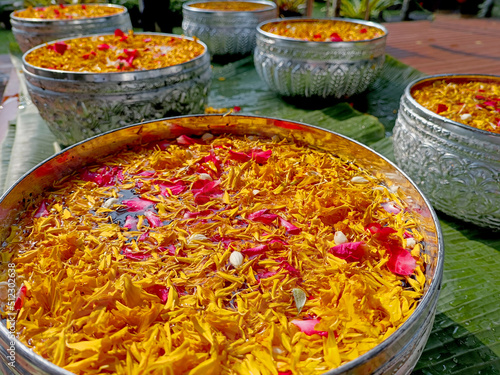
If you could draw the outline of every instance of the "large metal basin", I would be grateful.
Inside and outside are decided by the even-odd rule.
[[[123,72],[101,73],[83,73],[45,69],[34,66],[26,62],[25,56],[43,46],[36,47],[28,51],[23,57],[23,69],[29,93],[33,102],[57,139],[64,147],[103,132],[141,121],[163,118],[169,116],[203,113],[211,81],[210,57],[205,45],[197,41],[205,47],[205,52],[194,59],[184,63],[159,69]],[[180,37],[179,35],[159,34]]]
[[[259,10],[249,11],[218,11],[196,8],[190,5],[198,3],[210,2],[210,0],[195,0],[183,4],[183,18],[182,27],[185,34],[189,36],[195,36],[207,44],[211,55],[242,55],[251,53],[255,46],[256,28],[259,23],[277,17],[278,13],[277,7],[274,2],[265,0],[253,0],[248,2],[263,4],[269,8]]]
[[[337,42],[315,42],[288,38],[265,31],[261,28],[267,24],[275,22],[314,22],[318,19],[288,18],[268,21],[258,25],[254,61],[256,70],[263,81],[274,91],[283,96],[334,98],[349,96],[363,92],[377,76],[385,62],[385,51],[387,32],[386,28],[379,24],[361,20],[339,19],[331,19],[346,22],[350,22],[374,27],[383,31],[385,35],[369,40]]]
[[[80,19],[56,20],[30,19],[16,16],[17,12],[13,12],[10,16],[13,34],[23,53],[36,46],[53,40],[91,34],[102,34],[113,33],[115,29],[120,29],[125,32],[132,29],[132,25],[128,11],[124,6],[111,4],[97,4],[101,6],[120,8],[122,12],[109,16]]]
[[[423,85],[427,85],[437,80],[456,81],[483,81],[500,83],[500,76],[480,75],[449,74],[425,77],[408,84],[402,97],[393,136],[395,158],[398,165],[410,175],[421,189],[426,193],[435,208],[452,216],[482,226],[500,229],[500,134],[482,130],[447,119],[427,109],[415,101],[411,93]]]
[[[371,351],[336,369],[326,372],[330,375],[349,374],[409,374],[415,365],[425,345],[432,328],[442,277],[444,249],[438,220],[430,204],[420,191],[401,170],[385,158],[361,144],[338,134],[305,124],[269,118],[242,116],[199,115],[166,119],[129,126],[97,136],[66,149],[32,169],[4,194],[0,201],[0,243],[8,236],[9,229],[19,212],[23,211],[34,198],[60,178],[90,163],[98,162],[103,156],[113,153],[123,148],[153,140],[174,138],[182,134],[191,135],[201,135],[208,131],[214,134],[228,133],[243,135],[281,136],[305,143],[312,147],[324,149],[351,160],[355,160],[361,166],[372,172],[384,174],[388,180],[398,185],[407,196],[421,223],[418,228],[424,237],[426,262],[426,282],[424,294],[416,310],[399,329]],[[49,374],[70,374],[35,354],[15,338],[17,360],[16,369],[17,373],[34,375]],[[4,324],[0,324],[0,352],[2,359],[6,361],[7,350],[10,344],[9,333]]]

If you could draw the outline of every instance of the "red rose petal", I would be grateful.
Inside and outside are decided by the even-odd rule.
[[[101,44],[96,47],[100,50],[106,50],[110,49],[110,46],[107,44]]]
[[[251,157],[256,163],[261,164],[265,164],[272,154],[272,150],[262,151],[263,150],[253,149],[255,150],[251,150]]]
[[[436,112],[438,114],[448,110],[448,107],[446,105],[442,104],[438,104]]]
[[[54,42],[56,43],[47,46],[47,48],[53,50],[58,53],[62,55],[66,52],[65,51],[70,47],[64,42]]]
[[[25,285],[23,284],[20,288],[17,294],[16,299],[14,304],[14,308],[15,310],[19,310],[23,307],[27,291],[27,289]]]
[[[160,300],[163,304],[167,302],[169,293],[169,288],[166,287],[162,285],[154,285],[146,289],[148,293],[156,295]]]
[[[91,181],[95,183],[101,187],[114,185],[117,179],[119,180],[123,177],[121,169],[118,167],[112,167],[106,166],[100,168],[95,172],[90,172],[87,168],[82,172],[81,177],[84,181]]]
[[[287,262],[288,261],[283,260],[282,262],[281,260],[280,266],[279,264],[280,269],[284,269],[290,274],[293,276],[298,277],[300,276],[300,272],[294,267]]]
[[[332,42],[336,42],[343,41],[343,40],[338,33],[333,33],[330,35],[330,39]]]
[[[241,253],[246,255],[250,257],[258,255],[263,254],[268,250],[268,246],[267,244],[263,244],[255,247],[241,250]]]
[[[241,162],[246,162],[250,160],[251,159],[251,155],[246,154],[248,153],[241,152],[237,152],[230,150],[228,151],[230,159],[235,160]]]

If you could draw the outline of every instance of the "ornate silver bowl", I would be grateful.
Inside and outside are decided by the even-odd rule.
[[[184,33],[189,36],[195,36],[207,44],[209,50],[212,55],[227,55],[248,54],[252,52],[255,46],[256,28],[259,23],[277,17],[278,13],[277,7],[274,2],[265,0],[251,0],[238,1],[239,4],[245,2],[263,4],[267,8],[250,11],[217,11],[213,10],[196,8],[191,5],[199,3],[213,2],[215,0],[195,0],[183,4],[183,17],[182,28]],[[222,0],[226,2],[233,2],[230,0]]]
[[[205,47],[205,52],[196,58],[184,63],[163,68],[149,70],[105,73],[93,73],[60,71],[36,67],[26,62],[25,58],[28,54],[43,46],[34,47],[23,56],[23,68],[29,94],[33,102],[57,139],[64,147],[103,132],[146,120],[163,118],[167,116],[203,113],[211,81],[210,57],[205,45],[197,41]],[[146,33],[135,33],[141,35],[149,35]]]
[[[338,134],[309,125],[266,117],[205,115],[163,119],[130,126],[99,135],[68,148],[50,158],[26,174],[0,198],[0,243],[8,237],[10,226],[19,214],[42,192],[61,178],[91,163],[96,163],[104,157],[122,149],[154,140],[173,139],[182,134],[199,136],[207,132],[215,134],[260,135],[268,137],[275,135],[295,140],[300,143],[323,149],[350,160],[355,160],[357,164],[377,175],[385,175],[387,183],[398,185],[418,217],[417,228],[423,237],[426,262],[424,294],[416,309],[400,328],[372,350],[340,367],[327,372],[328,375],[381,374],[409,374],[418,360],[431,331],[442,279],[444,255],[443,241],[438,220],[429,202],[412,181],[394,164],[362,144]],[[5,325],[0,323],[0,354],[5,358],[12,339],[15,343],[16,353],[16,370],[23,374],[45,374],[66,375],[70,373],[45,360],[15,338],[11,338]]]
[[[13,34],[23,53],[36,46],[50,41],[58,39],[90,34],[103,34],[112,33],[118,28],[125,32],[132,29],[132,25],[128,11],[124,6],[109,4],[94,4],[101,6],[120,8],[122,12],[109,16],[80,19],[56,20],[29,19],[16,16],[21,10],[13,12],[10,16]]]
[[[264,25],[273,22],[290,22],[299,21],[314,22],[318,19],[287,18],[283,20],[276,19],[259,24],[257,31],[257,44],[254,55],[255,67],[262,80],[266,82],[270,89],[284,96],[319,97],[324,98],[350,96],[363,92],[376,77],[381,69],[385,60],[385,51],[387,31],[383,26],[372,22],[339,18],[334,20],[356,23],[378,28],[384,32],[383,36],[369,40],[342,42],[314,42],[288,38],[267,32],[262,29]]]
[[[413,91],[436,80],[446,79],[451,82],[455,80],[489,81],[500,83],[500,76],[480,75],[458,75],[451,74],[425,77],[409,84],[402,97],[393,137],[395,159],[398,165],[409,174],[429,198],[436,209],[455,217],[482,226],[500,229],[500,134],[481,130],[447,119],[425,108],[416,102],[412,96]]]

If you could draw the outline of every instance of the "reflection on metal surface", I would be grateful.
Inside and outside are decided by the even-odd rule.
[[[398,165],[409,174],[431,201],[434,207],[450,215],[482,226],[500,229],[500,135],[470,127],[447,119],[434,113],[420,105],[412,98],[411,93],[416,87],[444,78],[448,80],[487,80],[500,82],[500,76],[470,75],[438,75],[424,78],[413,82],[408,85],[402,98],[397,120],[394,130],[394,154]]]
[[[54,20],[33,19],[21,18],[11,14],[12,32],[23,53],[36,46],[57,39],[73,37],[91,34],[101,34],[112,33],[118,28],[126,32],[132,29],[132,25],[128,11],[124,6],[109,4],[100,4],[100,6],[116,7],[123,9],[123,11],[109,16],[82,19]]]
[[[344,21],[359,23],[369,26],[375,27],[384,31],[383,36],[370,40],[350,42],[312,42],[282,37],[262,30],[262,26],[266,23],[280,21],[274,20],[260,24],[257,31],[257,44],[254,55],[255,67],[262,80],[266,82],[270,89],[284,96],[322,97],[324,98],[350,96],[363,92],[379,73],[385,60],[385,51],[387,31],[383,26],[372,22],[356,20],[342,19]],[[287,22],[295,20],[314,22],[314,19],[306,20],[301,19],[287,18]]]
[[[190,5],[195,3],[206,2],[211,0],[199,0],[187,2],[183,6],[183,20],[182,24],[183,32],[188,36],[195,36],[207,44],[209,50],[212,55],[226,55],[247,54],[252,52],[255,46],[256,30],[257,25],[262,22],[277,17],[278,13],[277,7],[274,2],[265,0],[253,0],[250,2],[268,5],[269,8],[252,11],[236,11],[232,12],[224,11],[217,11],[192,7]]]
[[[183,134],[200,136],[208,131],[215,134],[255,135],[269,137],[276,135],[313,147],[329,151],[338,156],[355,162],[361,167],[382,178],[388,186],[397,185],[407,197],[406,201],[421,223],[418,229],[424,237],[426,264],[426,285],[424,295],[417,309],[399,329],[378,346],[356,359],[336,369],[326,372],[330,375],[347,374],[407,374],[413,369],[428,338],[434,318],[442,277],[444,255],[443,242],[437,218],[429,203],[414,184],[392,163],[367,147],[341,135],[312,126],[290,121],[261,117],[239,116],[201,115],[172,118],[133,125],[103,134],[77,144],[60,152],[29,172],[3,196],[0,202],[0,242],[7,238],[9,225],[14,221],[17,214],[21,211],[45,189],[49,188],[54,181],[88,164],[97,162],[104,157],[127,147],[156,140],[174,138]],[[27,348],[21,342],[17,342],[17,354],[20,358],[24,374],[67,374],[69,373],[44,360]],[[7,342],[7,328],[0,324],[0,343],[4,348]]]

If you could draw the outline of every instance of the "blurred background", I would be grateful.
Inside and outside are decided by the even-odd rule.
[[[467,17],[500,17],[500,0],[361,0],[309,0],[309,5],[307,0],[276,0],[280,10],[280,15],[284,17],[305,16],[307,6],[312,7],[312,15],[319,17],[331,17],[337,15],[348,18],[364,19],[368,18],[380,22],[388,22],[429,18],[436,12],[454,12]],[[113,0],[109,1],[89,0],[0,0],[0,30],[10,30],[9,16],[12,11],[30,6],[41,6],[61,3],[65,4],[86,3],[111,3],[126,6],[130,14],[135,29],[151,29],[152,25],[159,31],[172,31],[160,29],[165,28],[181,27],[182,18],[182,4],[189,0]],[[5,46],[4,40],[0,40],[0,45]],[[369,9],[367,13],[367,2]]]

